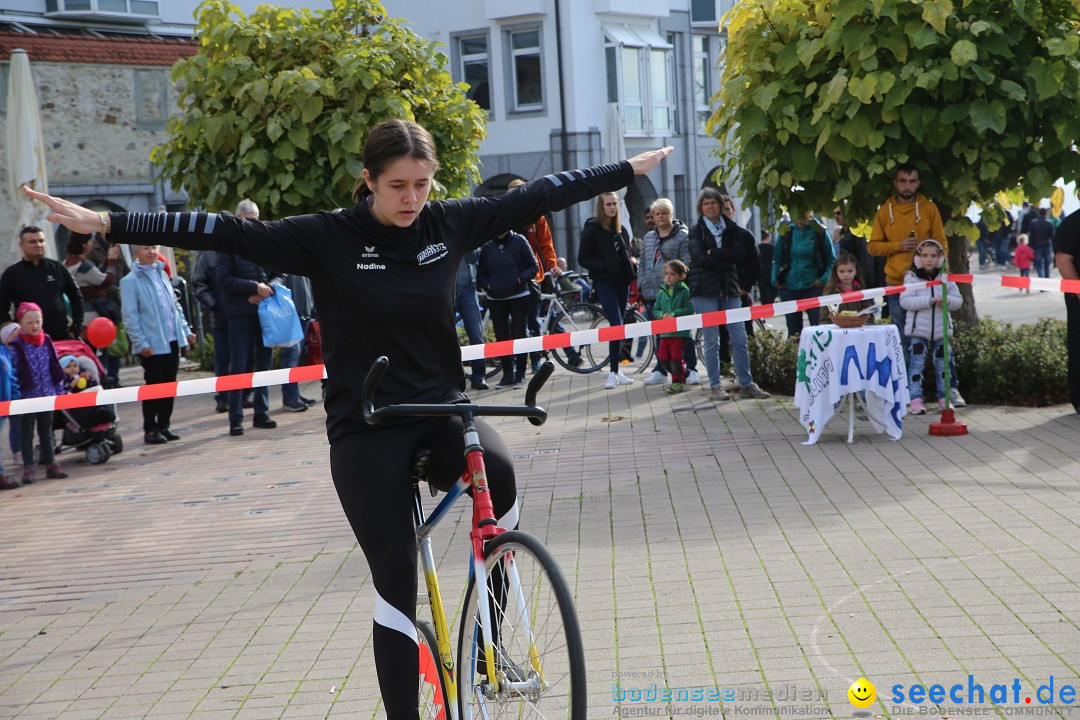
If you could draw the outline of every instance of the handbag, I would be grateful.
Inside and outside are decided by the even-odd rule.
[[[262,336],[262,342],[265,347],[289,347],[298,343],[304,338],[298,314],[289,289],[283,285],[273,284],[274,293],[258,303],[257,310]]]

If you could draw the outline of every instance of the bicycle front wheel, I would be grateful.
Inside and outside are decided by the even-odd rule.
[[[569,333],[591,329],[596,321],[603,317],[602,310],[597,306],[586,304],[577,304],[569,307],[554,318],[550,327],[550,334]],[[593,360],[592,345],[584,345],[553,349],[550,354],[563,367],[573,372],[585,374],[595,372],[601,368],[603,364],[596,364]],[[605,349],[607,344],[603,343]]]
[[[438,645],[434,629],[430,623],[419,619],[415,621],[419,650],[419,687],[418,706],[421,720],[447,720],[450,716],[448,712],[449,704],[440,667]]]
[[[587,707],[584,653],[579,627],[570,592],[550,552],[533,536],[520,531],[507,531],[490,543],[485,555],[488,587],[478,589],[474,578],[470,578],[463,610],[457,653],[459,699],[462,720],[498,718],[556,718],[586,720]],[[487,679],[479,606],[481,591],[487,593],[498,687]]]

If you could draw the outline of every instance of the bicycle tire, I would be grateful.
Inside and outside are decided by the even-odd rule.
[[[598,318],[603,316],[602,309],[594,305],[583,303],[579,303],[568,307],[556,316],[550,326],[552,333],[563,332],[573,332],[591,329]],[[578,353],[568,353],[569,348],[560,348],[549,351],[557,363],[566,369],[579,374],[589,374],[597,371],[603,366],[592,363],[586,346],[578,346],[573,349]]]
[[[419,681],[418,706],[421,720],[447,720],[449,703],[441,672],[438,652],[438,644],[433,625],[418,618],[415,622],[419,648]]]
[[[481,331],[485,343],[494,342],[494,333],[489,314],[483,313],[481,317],[482,326]],[[485,358],[485,378],[490,379],[502,370],[500,358]],[[461,325],[461,321],[459,317],[456,324],[459,346],[465,347],[471,344]],[[472,361],[462,361],[466,378],[470,378],[472,374]]]
[[[650,335],[642,338],[632,338],[623,340],[621,346],[620,369],[627,369],[633,373],[639,374],[651,369],[656,349],[656,338]],[[590,362],[601,368],[609,366],[610,351],[608,341],[587,346],[590,353]],[[649,322],[646,318],[634,309],[624,314],[625,324]],[[610,326],[606,316],[600,316],[593,325],[593,329]],[[641,349],[641,356],[637,355],[637,349]]]
[[[588,703],[583,643],[570,591],[552,555],[536,537],[522,531],[507,531],[489,544],[485,556],[494,629],[499,631],[495,643],[500,681],[500,694],[492,695],[484,672],[477,672],[477,659],[482,653],[475,639],[480,635],[475,577],[471,577],[466,592],[457,647],[460,720],[507,717],[522,718],[563,718],[567,720],[586,720]],[[530,651],[522,626],[522,604],[535,640]],[[518,688],[508,688],[503,682],[508,671],[519,679]],[[514,584],[506,562],[512,563],[519,582]]]

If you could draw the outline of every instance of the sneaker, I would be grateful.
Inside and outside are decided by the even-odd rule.
[[[16,466],[20,466],[23,464],[22,459],[22,452],[13,452],[12,456],[13,460],[13,464]]]
[[[914,415],[925,415],[926,411],[924,406],[924,402],[922,398],[916,398],[911,401],[909,407],[909,414]]]
[[[692,370],[688,372],[685,384],[688,385],[700,385],[700,378],[699,374],[696,370]]]
[[[253,420],[253,427],[265,429],[273,429],[277,427],[277,423],[267,415],[263,415],[261,416],[256,416]]]
[[[662,385],[666,383],[668,379],[667,375],[664,374],[657,370],[654,370],[642,383],[647,386]]]
[[[497,387],[509,387],[513,386],[515,381],[513,376],[504,375],[497,384]]]
[[[228,405],[227,401],[223,400],[216,401],[215,412],[218,413],[224,413],[228,411]]]
[[[302,412],[307,411],[308,405],[298,399],[291,402],[284,402],[282,406],[283,409],[290,412]]]
[[[173,432],[170,429],[166,428],[161,430],[160,429],[160,434],[168,441],[177,441],[181,439],[179,435]]]
[[[962,408],[966,407],[966,402],[956,387],[952,387],[950,390],[950,399],[952,407],[957,408]]]
[[[938,400],[939,410],[943,412],[945,410],[946,406],[946,402],[944,398],[939,398]]]
[[[314,406],[318,402],[313,399],[307,398],[301,395],[299,397],[300,401],[304,403],[309,406]]]
[[[34,470],[31,466],[31,468],[25,468],[21,480],[21,485],[29,485],[35,483],[34,476]]]
[[[20,483],[14,480],[10,480],[4,475],[0,475],[0,490],[8,490],[15,489],[20,487]]]
[[[762,390],[757,384],[752,382],[750,385],[740,387],[739,392],[739,397],[745,399],[766,399],[770,397],[770,394]]]
[[[253,399],[249,396],[242,398],[242,407],[245,409],[254,409]]]
[[[50,479],[63,479],[69,477],[60,464],[54,462],[47,466],[46,477]]]
[[[678,394],[684,392],[684,387],[683,383],[679,382],[674,382],[664,390],[668,394]]]
[[[709,399],[713,401],[720,402],[732,400],[729,394],[722,386],[714,386],[710,388],[709,395]]]
[[[584,361],[580,354],[568,360],[569,365],[576,368],[581,367]]]
[[[523,387],[527,384],[524,376],[517,376],[514,381],[513,386],[516,387]]]
[[[620,371],[616,375],[616,380],[619,385],[629,385],[634,383],[633,379],[628,377]]]
[[[604,387],[607,390],[614,389],[618,383],[617,373],[613,372],[610,372],[605,382]]]

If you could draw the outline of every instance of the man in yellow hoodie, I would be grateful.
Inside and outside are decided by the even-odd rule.
[[[907,272],[911,267],[915,249],[920,242],[929,239],[937,241],[948,254],[948,244],[939,210],[931,200],[917,192],[920,185],[919,171],[914,165],[904,163],[896,167],[893,184],[896,191],[877,211],[866,250],[871,256],[886,257],[885,273],[887,285],[902,285]],[[887,295],[886,299],[891,319],[899,331],[906,360],[908,356],[908,343],[904,331],[906,313],[899,303],[899,295]],[[965,404],[956,387],[955,363],[950,356],[951,388],[953,405],[962,408]]]

